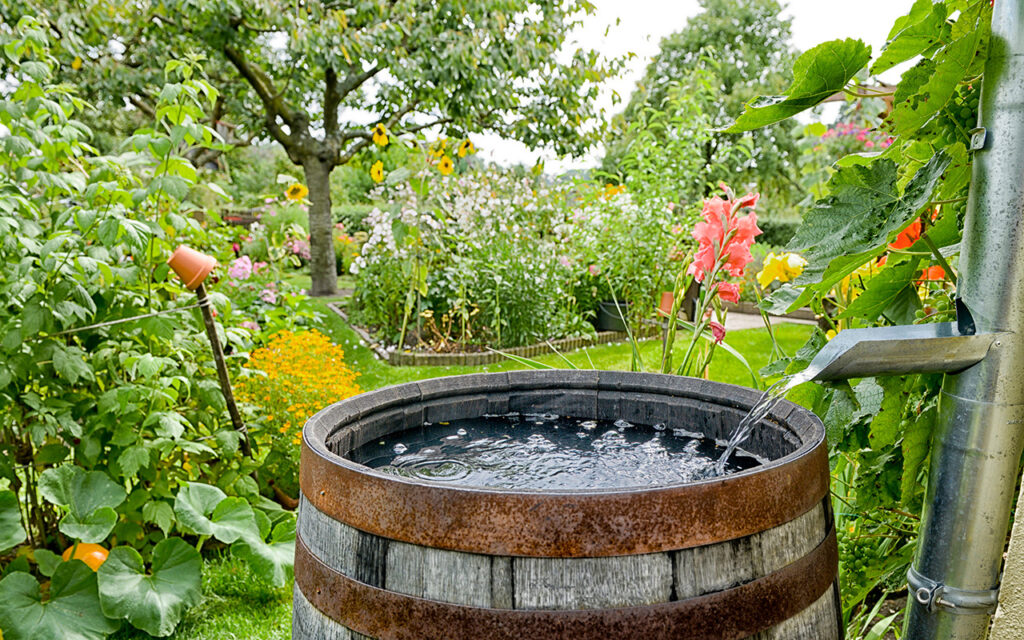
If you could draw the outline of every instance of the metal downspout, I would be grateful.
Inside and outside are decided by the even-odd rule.
[[[983,640],[986,636],[999,585],[1003,553],[1024,439],[1024,198],[1024,0],[997,0],[993,11],[991,44],[982,89],[980,124],[987,130],[975,136],[975,157],[961,253],[958,293],[981,333],[1000,333],[985,359],[959,374],[948,374],[943,382],[939,419],[932,446],[928,488],[916,557],[909,577],[911,602],[905,637],[911,640]]]

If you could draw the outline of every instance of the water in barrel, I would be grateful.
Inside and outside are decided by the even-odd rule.
[[[430,424],[390,435],[362,446],[349,456],[352,460],[390,474],[469,486],[512,489],[558,490],[645,487],[694,482],[714,477],[726,443],[717,443],[682,426],[662,424],[648,425],[632,424],[623,420],[611,421],[572,418],[550,414],[511,414]],[[750,454],[739,451],[723,466],[722,473],[731,473],[764,463]]]

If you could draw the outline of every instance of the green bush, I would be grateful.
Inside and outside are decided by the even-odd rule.
[[[758,221],[758,226],[763,233],[757,237],[757,243],[776,248],[782,248],[786,247],[795,235],[801,223],[799,220],[777,220],[760,218]]]

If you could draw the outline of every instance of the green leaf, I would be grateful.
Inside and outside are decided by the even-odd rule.
[[[5,603],[0,609],[0,625],[7,640],[101,640],[118,629],[118,624],[104,616],[101,610],[97,589],[97,575],[85,564],[77,559],[56,566],[50,585],[49,597],[44,603],[38,581],[28,573],[14,572],[0,581],[0,602]]]
[[[873,322],[909,287],[913,292],[916,287],[913,279],[918,270],[919,259],[917,258],[886,267],[879,273],[865,283],[865,290],[837,317],[841,319],[855,317],[860,317]]]
[[[80,380],[88,380],[92,378],[92,370],[84,359],[84,352],[80,349],[76,347],[69,347],[65,348],[57,346],[53,352],[53,365],[58,374],[72,384],[76,383]]]
[[[155,500],[146,503],[142,510],[143,520],[156,525],[165,536],[168,535],[175,521],[175,517],[173,509],[167,502],[160,500]]]
[[[73,511],[66,514],[61,520],[58,527],[60,531],[71,538],[79,540],[83,542],[96,543],[103,541],[110,533],[117,524],[117,515],[113,508],[107,507],[101,507],[80,516]]]
[[[877,450],[895,444],[900,434],[900,427],[904,406],[908,394],[904,391],[905,381],[902,377],[889,376],[876,379],[883,390],[883,396],[877,413],[871,422],[869,436],[873,449]]]
[[[931,439],[937,414],[937,406],[936,401],[933,397],[922,411],[914,417],[909,418],[906,422],[901,446],[903,455],[903,468],[901,480],[901,501],[906,505],[910,504],[915,494],[919,492],[921,485],[918,479],[923,464],[929,453],[931,445]]]
[[[26,532],[22,525],[17,495],[11,490],[0,491],[0,552],[8,550],[24,541],[27,537]]]
[[[127,495],[123,488],[115,483],[102,471],[86,471],[74,465],[64,465],[46,470],[40,477],[39,489],[44,498],[53,504],[67,508],[68,512],[60,522],[59,530],[69,536],[87,542],[99,542],[108,535],[117,522],[117,516],[113,509],[122,503]]]
[[[124,618],[136,627],[154,636],[166,636],[172,633],[187,609],[200,601],[201,561],[199,553],[180,538],[165,538],[154,547],[151,572],[147,573],[141,556],[135,549],[123,546],[113,549],[98,571],[100,603],[104,614],[112,618]]]
[[[46,549],[35,549],[33,552],[33,557],[39,568],[40,573],[44,576],[48,577],[52,577],[59,565],[64,562],[61,556]]]
[[[946,9],[943,3],[933,3],[933,0],[917,0],[908,15],[898,20],[889,35],[888,41],[882,53],[869,70],[873,76],[882,73],[896,65],[921,54],[934,46],[939,41],[946,17]]]
[[[915,133],[944,108],[955,92],[958,84],[968,76],[978,54],[980,45],[988,38],[989,23],[984,2],[976,2],[971,8],[961,14],[953,28],[951,36],[954,40],[938,52],[932,59],[935,63],[926,82],[920,84],[920,79],[914,80],[919,86],[913,96],[902,100],[897,97],[892,114],[896,132],[901,135],[909,136]]]
[[[44,471],[39,480],[39,489],[44,498],[56,505],[67,507],[78,516],[85,516],[100,508],[114,508],[121,504],[127,495],[124,489],[113,481],[102,471],[88,471],[73,465],[64,465]]]
[[[824,292],[871,259],[883,252],[891,237],[910,223],[928,203],[951,158],[941,151],[915,174],[901,194],[897,185],[898,178],[897,165],[887,158],[879,158],[870,164],[844,167],[835,173],[829,183],[831,194],[806,213],[803,222],[790,245],[791,249],[802,251],[809,264],[794,282],[795,287],[806,286],[803,294],[790,306],[791,310],[806,303],[815,291]]]
[[[847,39],[827,42],[810,49],[798,58],[793,67],[794,82],[784,96],[762,96],[747,104],[744,112],[724,133],[736,133],[753,130],[783,120],[815,106],[844,88],[851,78],[866,65],[870,58],[871,48],[859,40]]]
[[[177,493],[174,510],[180,524],[185,530],[199,535],[212,536],[224,543],[232,543],[246,535],[258,536],[258,529],[252,509],[248,502],[241,498],[229,498],[217,487],[200,483],[190,483]]]
[[[269,543],[263,541],[262,536],[244,536],[231,545],[231,553],[248,563],[260,577],[277,587],[283,587],[291,577],[293,571],[295,538],[295,519],[290,519],[275,526]]]
[[[140,469],[149,467],[150,461],[150,453],[148,448],[143,445],[133,445],[128,447],[118,456],[117,461],[125,477],[134,478]]]

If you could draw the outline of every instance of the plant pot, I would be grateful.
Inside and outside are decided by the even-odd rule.
[[[180,278],[189,290],[195,290],[206,278],[216,265],[217,261],[214,257],[207,255],[183,245],[179,245],[169,259],[168,264]]]
[[[624,302],[616,303],[612,301],[599,302],[595,323],[598,331],[626,331],[626,325],[623,321],[624,318],[628,320],[629,314],[629,304]]]

